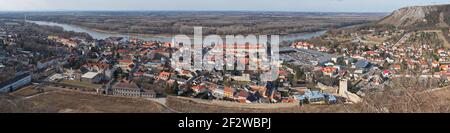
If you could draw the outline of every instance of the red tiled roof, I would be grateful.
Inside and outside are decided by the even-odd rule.
[[[230,87],[225,87],[224,90],[224,92],[234,92],[234,89]]]
[[[383,74],[389,74],[391,72],[389,70],[385,70],[384,69]]]
[[[283,70],[279,70],[278,73],[280,75],[287,75],[287,72]]]
[[[192,73],[191,72],[187,70],[182,70],[182,72],[181,73],[185,75]]]
[[[322,69],[323,72],[328,73],[329,73],[333,72],[337,69],[333,67],[326,67]]]
[[[207,87],[200,85],[191,87],[192,89],[197,90],[205,89]]]
[[[103,69],[110,68],[110,64],[102,63],[88,63],[84,65],[84,66],[88,67],[92,67],[96,66]]]
[[[141,76],[145,74],[142,72],[136,72],[135,71],[134,76]]]
[[[162,72],[158,75],[161,77],[169,77],[171,73],[167,72]]]
[[[116,51],[119,53],[124,53],[128,52],[128,50],[120,49]]]
[[[248,92],[244,91],[239,91],[237,94],[238,97],[245,97],[245,98],[249,96]]]

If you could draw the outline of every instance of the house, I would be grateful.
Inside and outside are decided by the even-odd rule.
[[[223,99],[225,96],[224,87],[222,86],[218,86],[215,88],[210,88],[212,92],[212,95],[217,98],[219,99]]]
[[[166,80],[170,79],[171,73],[167,72],[161,72],[157,78],[159,80]]]
[[[128,54],[129,52],[129,51],[124,49],[120,49],[116,51],[119,55],[123,56]]]
[[[388,70],[384,70],[382,75],[384,76],[382,77],[389,77],[389,76],[391,72]]]
[[[355,63],[356,68],[366,68],[371,64],[369,62],[364,60],[361,60]]]
[[[296,48],[309,49],[314,48],[314,44],[311,44],[307,42],[296,42],[298,43],[294,43],[293,42],[292,47]]]
[[[401,70],[401,65],[399,64],[394,64],[393,66],[394,70]]]
[[[95,83],[99,83],[102,79],[102,77],[100,73],[94,72],[88,72],[86,73],[81,76],[81,80],[85,82]]]
[[[143,72],[136,72],[132,74],[134,75],[132,76],[137,77],[143,77],[145,73]]]
[[[394,63],[395,60],[393,60],[388,57],[387,56],[385,60],[389,63],[392,64],[390,63]]]
[[[55,41],[61,43],[66,46],[69,47],[75,47],[79,44],[78,43],[70,39],[63,38],[58,36],[48,36],[47,39]]]
[[[194,86],[190,88],[196,93],[198,93],[206,91],[207,87],[206,89],[206,86],[200,85],[196,85],[198,86]]]
[[[319,88],[321,92],[331,93],[335,94],[333,93],[338,93],[339,89],[339,88],[327,85],[323,84],[325,83],[318,82],[317,84],[317,88]],[[305,88],[304,89],[300,91],[301,92],[296,94],[306,94],[304,93],[308,91],[311,89]]]
[[[298,100],[301,106],[302,105],[305,103],[306,103],[306,99],[305,95],[294,95],[294,97],[293,95],[294,99]]]
[[[122,70],[127,71],[131,71],[132,67],[130,67],[134,64],[132,60],[119,60],[118,63],[119,61],[118,68],[119,66]]]
[[[267,88],[264,86],[250,86],[251,90],[251,91],[255,92],[259,92],[257,93],[264,97],[268,97],[266,95]]]
[[[325,96],[325,100],[327,103],[328,104],[336,104],[337,102],[337,98],[334,96],[330,94],[326,93],[323,95]]]
[[[50,67],[50,66],[55,64],[57,63],[57,59],[59,58],[56,57],[50,57],[52,58],[48,58],[38,61],[37,64],[37,68],[38,70],[43,69]]]
[[[68,39],[62,39],[61,42],[62,44],[68,47],[77,47],[78,45],[76,42]]]
[[[246,82],[250,82],[251,81],[250,76],[249,74],[242,74],[242,76],[233,76],[232,79],[236,81]]]
[[[425,60],[420,60],[420,67],[423,69],[428,69],[429,67],[429,65],[427,61]]]
[[[105,39],[106,42],[117,45],[120,44],[120,43],[125,41],[126,39],[123,37],[109,37]]]
[[[112,68],[110,64],[102,63],[88,63],[84,65],[83,64],[83,69],[85,69],[85,71],[92,72],[96,72],[102,74],[103,78],[107,80],[111,80],[113,78],[114,68]]]
[[[441,65],[440,68],[441,71],[447,71],[448,69],[448,65]]]
[[[193,76],[191,72],[192,71],[185,70],[181,70],[179,75],[181,76],[185,76],[189,78],[192,78]]]
[[[410,69],[415,69],[416,67],[416,63],[412,61],[408,61],[407,63],[407,67]]]
[[[344,60],[343,56],[338,56],[336,57],[332,57],[331,59],[334,63],[339,64],[339,63],[344,61]]]
[[[233,88],[229,87],[225,87],[224,90],[224,96],[228,98],[233,98],[234,96],[234,94],[236,90]]]
[[[433,61],[432,63],[432,67],[435,68],[439,67],[440,63],[437,61]]]
[[[251,102],[247,100],[248,96],[249,96],[249,92],[242,90],[238,92],[237,92],[235,96],[234,97],[241,103],[251,103]]]
[[[32,79],[30,74],[26,73],[18,76],[17,76],[14,78],[4,82],[0,83],[0,93],[5,93],[12,92],[30,83],[31,83],[31,79]]]
[[[325,101],[325,95],[321,93],[318,91],[309,91],[311,90],[305,92],[305,96],[309,103],[316,104],[316,103],[319,104]]]
[[[161,67],[163,65],[161,61],[150,61],[146,63],[143,65],[146,67]]]
[[[365,73],[365,71],[361,69],[358,69],[354,71],[354,74],[359,75],[361,75]]]
[[[166,43],[160,45],[163,47],[170,48],[171,47],[171,43],[169,42],[164,42]]]
[[[366,56],[379,56],[379,54],[377,52],[373,51],[365,51],[365,53],[364,51],[362,55],[364,56],[368,55]]]
[[[322,70],[323,74],[331,77],[337,73],[337,69],[333,67],[324,67]]]

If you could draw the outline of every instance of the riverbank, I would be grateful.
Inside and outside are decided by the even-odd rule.
[[[141,39],[147,41],[159,41],[168,42],[172,41],[172,37],[176,35],[168,34],[147,34],[125,33],[121,33],[112,31],[108,31],[82,26],[70,24],[66,24],[54,22],[42,21],[33,21],[27,20],[27,22],[37,24],[39,25],[54,26],[62,27],[64,30],[69,31],[78,32],[82,32],[86,33],[90,35],[95,39],[105,39],[109,37],[115,37],[136,38]],[[280,41],[287,41],[306,40],[311,38],[320,36],[326,33],[328,31],[326,30],[322,30],[324,31],[312,32],[304,33],[300,33],[284,35],[280,35]],[[193,35],[188,35],[188,37],[193,37]]]

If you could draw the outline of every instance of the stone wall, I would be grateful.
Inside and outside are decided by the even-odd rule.
[[[182,97],[168,96],[167,99],[166,104],[171,108],[178,111],[188,113],[292,113],[305,112],[304,107],[300,107],[297,103],[277,104],[244,104],[238,103],[224,102],[210,101],[190,98]]]

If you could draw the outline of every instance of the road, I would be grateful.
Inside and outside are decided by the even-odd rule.
[[[407,33],[398,41],[396,41],[398,42],[394,44],[393,47],[395,47],[404,43],[411,35],[411,33]]]

